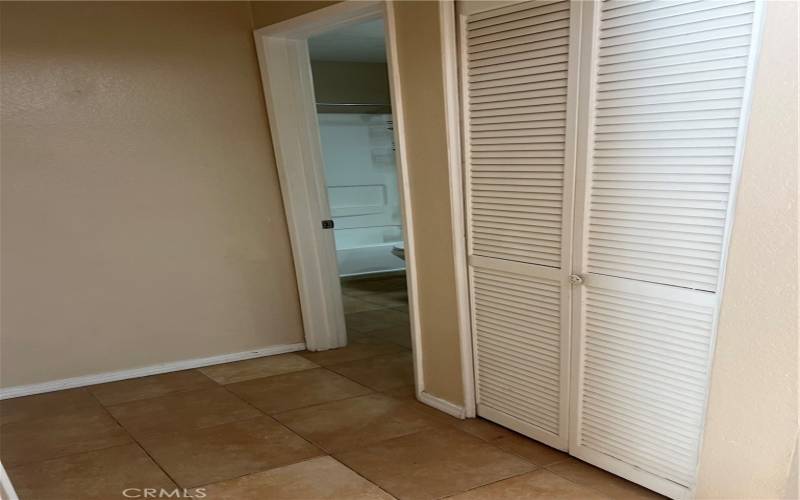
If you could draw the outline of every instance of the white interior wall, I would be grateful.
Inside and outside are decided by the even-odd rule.
[[[329,201],[335,226],[334,230],[340,274],[344,276],[404,269],[404,262],[391,253],[392,247],[402,240],[402,226],[393,143],[392,118],[390,114],[346,113],[322,113],[318,115]]]

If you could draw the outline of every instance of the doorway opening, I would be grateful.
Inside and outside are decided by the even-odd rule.
[[[382,17],[334,29],[309,38],[308,42],[328,204],[332,223],[337,264],[341,286],[348,345],[371,345],[365,349],[381,352],[381,346],[411,348],[402,209],[399,189],[394,130],[385,40],[385,21]]]
[[[298,284],[306,347],[320,364],[364,358],[364,353],[379,356],[382,351],[403,359],[394,363],[376,363],[405,381],[419,399],[425,397],[421,361],[418,295],[415,270],[413,220],[405,148],[393,10],[380,1],[344,2],[254,31]]]

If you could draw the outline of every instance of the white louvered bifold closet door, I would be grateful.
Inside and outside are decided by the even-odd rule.
[[[470,283],[472,301],[478,414],[559,448],[567,449],[568,377],[570,299],[567,281],[571,248],[572,181],[574,168],[574,88],[577,84],[570,51],[574,15],[568,1],[545,1],[535,0],[496,8],[461,14],[462,91],[463,95]]]
[[[741,147],[744,108],[748,91],[748,68],[752,66],[756,2],[752,1],[606,1],[589,7],[596,30],[595,46],[586,84],[589,131],[585,184],[580,186],[584,212],[576,214],[576,267],[584,279],[576,301],[573,409],[570,452],[579,457],[673,497],[685,496],[694,481],[704,416],[723,253],[729,221],[732,181]]]

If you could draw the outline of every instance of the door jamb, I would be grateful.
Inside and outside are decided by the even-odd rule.
[[[346,336],[332,233],[321,229],[319,220],[329,218],[318,129],[316,119],[307,40],[310,36],[342,26],[380,17],[385,19],[390,88],[397,152],[397,165],[403,220],[416,396],[422,401],[460,418],[474,416],[475,412],[470,319],[465,273],[466,265],[461,188],[458,97],[458,83],[452,68],[456,61],[453,1],[440,3],[440,17],[450,180],[451,209],[458,303],[460,353],[465,400],[465,406],[451,403],[425,392],[412,207],[407,161],[405,127],[399,69],[397,62],[397,42],[394,12],[389,3],[381,0],[360,1],[349,0],[256,30],[254,34],[270,126],[296,270],[307,348],[313,351],[345,346]]]
[[[423,396],[425,387],[424,370],[422,358],[421,328],[417,273],[413,207],[411,199],[411,187],[408,169],[406,136],[405,131],[405,117],[397,51],[396,23],[393,9],[386,3],[382,3],[385,22],[385,32],[387,51],[387,62],[389,73],[389,83],[395,136],[398,177],[402,207],[409,309],[415,384],[415,395],[420,400]]]
[[[476,393],[470,294],[469,290],[464,201],[463,158],[461,146],[461,118],[459,68],[459,54],[457,38],[457,18],[453,1],[439,2],[439,10],[443,68],[442,66],[445,108],[445,123],[447,131],[447,151],[450,186],[450,198],[455,281],[456,287],[459,338],[461,361],[465,417],[471,418],[476,416]]]

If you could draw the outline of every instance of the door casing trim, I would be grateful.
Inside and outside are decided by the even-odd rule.
[[[336,265],[332,235],[307,236],[320,231],[312,224],[317,217],[302,216],[310,211],[327,215],[328,207],[323,178],[318,125],[309,117],[315,112],[307,43],[310,36],[354,23],[384,17],[386,29],[387,61],[396,141],[398,178],[403,219],[415,383],[417,399],[459,418],[474,416],[475,412],[469,304],[465,279],[466,262],[461,201],[461,159],[459,137],[458,79],[453,69],[457,55],[452,0],[439,2],[444,86],[451,210],[457,291],[461,376],[465,398],[464,403],[446,401],[425,391],[418,282],[414,238],[414,217],[407,160],[407,149],[395,19],[392,2],[348,0],[278,23],[254,31],[266,102],[297,274],[306,343],[311,351],[342,347],[346,342],[338,276],[335,281]],[[303,156],[297,149],[309,151]],[[299,120],[292,114],[305,116]],[[298,148],[298,140],[306,147]]]

